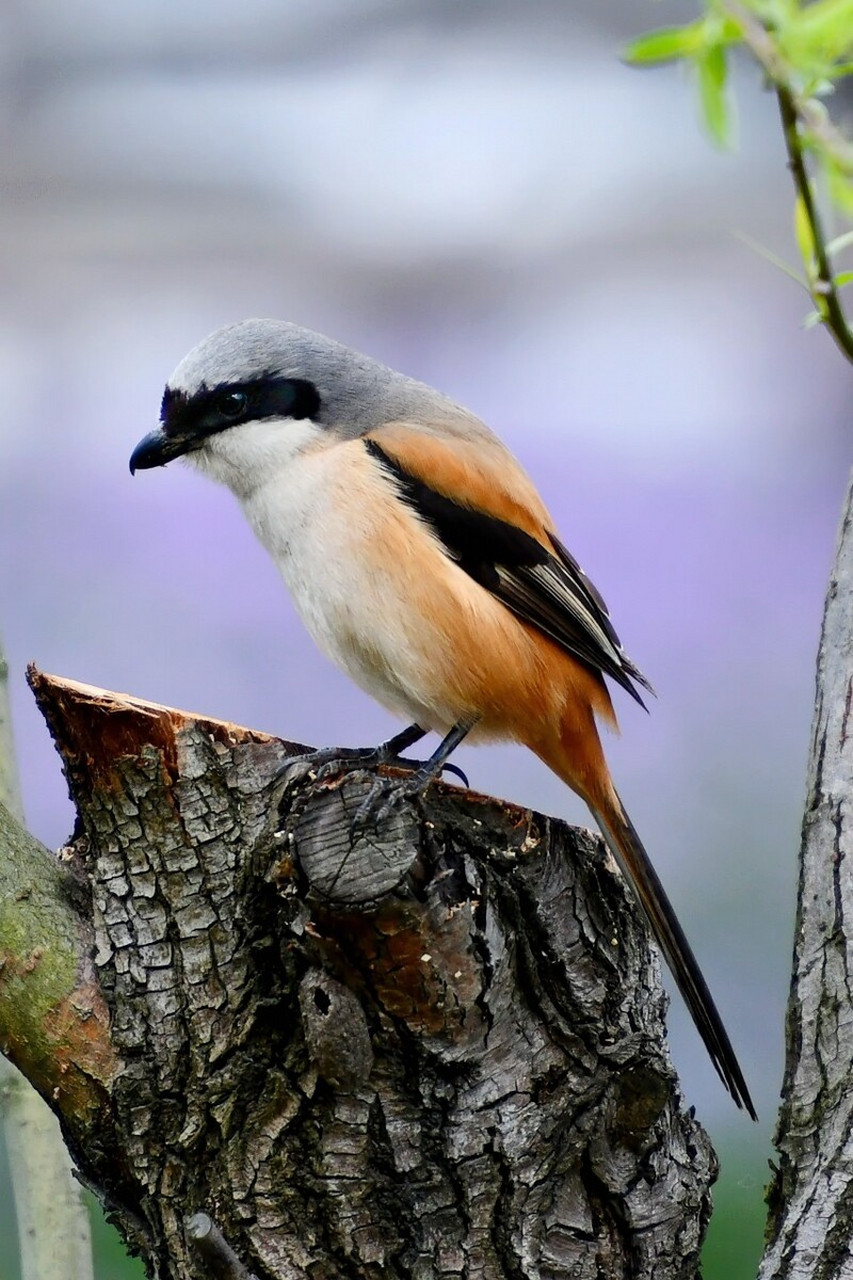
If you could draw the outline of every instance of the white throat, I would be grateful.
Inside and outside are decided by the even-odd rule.
[[[327,432],[309,419],[268,418],[235,426],[210,436],[201,448],[186,455],[186,460],[205,474],[228,487],[244,504],[276,475],[293,464],[298,456],[327,442]]]

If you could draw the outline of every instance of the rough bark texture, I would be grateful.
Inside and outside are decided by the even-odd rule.
[[[770,1242],[760,1273],[764,1280],[779,1277],[818,1280],[853,1276],[853,1173],[853,929],[853,720],[853,485],[848,493],[827,601],[817,669],[817,693],[803,833],[792,983],[787,1016],[787,1060],[776,1143],[782,1157],[770,1194]]]
[[[33,684],[62,754],[80,820],[73,851],[90,883],[95,965],[118,1063],[104,1106],[74,1150],[85,1174],[107,1200],[120,1227],[159,1277],[202,1278],[218,1272],[209,1252],[221,1246],[220,1273],[236,1275],[235,1258],[261,1280],[310,1277],[657,1277],[693,1277],[716,1168],[707,1137],[681,1102],[662,1040],[664,999],[642,925],[598,839],[538,815],[451,787],[436,786],[420,807],[406,803],[377,831],[350,843],[350,818],[371,780],[361,773],[317,783],[298,759],[275,775],[298,748],[258,734],[33,674]]]

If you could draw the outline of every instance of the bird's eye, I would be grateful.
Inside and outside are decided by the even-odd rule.
[[[248,406],[249,400],[248,394],[244,391],[230,390],[222,393],[217,397],[216,404],[217,412],[226,419],[236,419],[243,415]]]

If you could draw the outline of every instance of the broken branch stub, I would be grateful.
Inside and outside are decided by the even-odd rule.
[[[371,781],[363,772],[316,783],[303,760],[280,767],[300,749],[267,736],[33,673],[33,686],[61,752],[82,825],[75,845],[91,881],[96,966],[119,1066],[111,1085],[112,1123],[125,1158],[120,1169],[97,1148],[82,1152],[84,1173],[109,1201],[120,1226],[163,1277],[202,1277],[204,1262],[186,1224],[200,1211],[209,1215],[239,1262],[258,1277],[435,1277],[477,1274],[487,1278],[618,1275],[683,1278],[694,1275],[716,1164],[705,1134],[680,1102],[661,1036],[664,999],[638,916],[596,838],[513,806],[438,784],[419,807],[406,800],[379,829],[350,838],[351,820]]]

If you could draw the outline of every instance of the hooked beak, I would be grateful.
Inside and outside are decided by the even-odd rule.
[[[136,470],[143,470],[161,466],[199,446],[199,441],[180,436],[168,436],[161,428],[157,428],[144,437],[135,447],[129,461],[130,474],[135,474]]]

